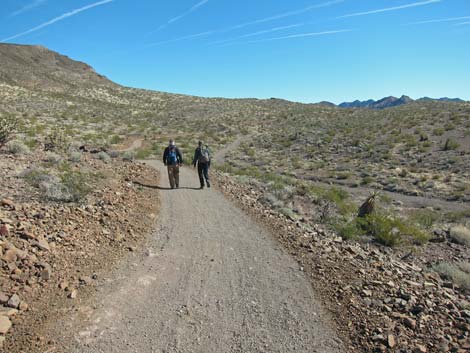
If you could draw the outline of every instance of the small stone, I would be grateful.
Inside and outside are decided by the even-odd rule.
[[[372,296],[372,291],[370,290],[363,290],[362,292],[364,296],[368,297]]]
[[[416,320],[411,319],[411,318],[408,317],[404,319],[404,325],[413,330],[416,328]]]
[[[0,304],[6,304],[8,302],[9,298],[7,295],[1,292],[0,293]]]
[[[68,296],[68,298],[72,299],[76,299],[78,293],[77,290],[72,290]]]
[[[427,353],[427,348],[423,345],[418,344],[415,348],[414,347],[413,353]]]
[[[4,336],[0,336],[0,349],[2,349],[5,341],[5,337]]]
[[[15,294],[11,296],[7,303],[7,306],[13,308],[17,309],[20,303],[20,299],[18,295],[16,294]]]
[[[390,348],[394,348],[396,345],[396,340],[394,335],[390,334],[389,334],[387,338],[387,343],[389,347]]]
[[[9,234],[10,233],[8,228],[7,225],[4,224],[0,226],[0,236],[8,236]]]
[[[29,307],[27,303],[23,301],[21,302],[20,302],[19,306],[19,310],[22,311],[27,311]]]
[[[17,253],[15,248],[13,248],[8,250],[7,250],[4,255],[3,254],[2,260],[8,263],[15,262],[16,262],[17,258]]]
[[[50,251],[50,247],[48,242],[44,239],[39,238],[39,239],[36,240],[32,242],[32,245],[42,250],[46,251]]]
[[[48,281],[51,277],[51,274],[52,272],[50,267],[48,267],[44,268],[41,272],[41,277],[44,281]]]
[[[5,335],[10,329],[12,326],[11,322],[9,318],[4,316],[0,316],[0,333],[1,335]]]
[[[8,199],[2,199],[0,202],[0,203],[3,207],[7,207],[12,208],[14,207],[14,202],[12,200]]]

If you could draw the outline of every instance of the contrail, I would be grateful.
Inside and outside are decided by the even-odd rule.
[[[18,10],[10,14],[10,17],[13,17],[21,14],[37,7],[45,3],[48,0],[34,0],[34,1],[24,6]]]
[[[113,2],[115,0],[104,0],[76,9],[71,11],[63,14],[60,16],[52,19],[35,27],[23,32],[19,33],[7,38],[0,40],[0,42],[4,42],[20,37],[39,30],[46,27],[70,17],[74,16],[84,11],[109,3]]]
[[[462,17],[458,17],[446,18],[439,19],[427,20],[409,23],[406,25],[412,25],[427,24],[431,23],[448,22],[462,20],[470,19],[470,16],[466,16]]]
[[[342,33],[354,31],[350,29],[346,29],[344,30],[334,30],[332,31],[314,32],[297,34],[285,36],[263,39],[244,42],[245,44],[250,43],[257,43],[262,42],[279,40],[286,39],[309,37],[328,35]]]
[[[263,34],[275,32],[287,29],[299,27],[306,25],[303,23],[298,23],[300,24],[296,24],[278,27],[273,28],[266,30],[258,31],[256,32],[243,35],[229,39],[221,40],[210,43],[211,44],[221,44],[238,40],[239,39],[251,37],[256,36]]]
[[[453,26],[457,26],[470,25],[470,22],[464,22],[456,24]]]
[[[330,1],[316,5],[312,5],[302,9],[287,12],[269,17],[256,20],[244,23],[230,27],[222,31],[229,31],[246,27],[255,24],[263,23],[272,21],[305,13],[314,9],[319,8],[325,7],[333,5],[344,2],[344,0],[333,0],[335,1]]]
[[[157,29],[149,33],[150,34],[151,34],[162,29],[175,22],[190,14],[195,11],[202,6],[208,3],[210,1],[208,0],[203,0],[193,6],[189,9],[181,14],[167,21],[166,23],[162,25]]]
[[[189,35],[173,39],[167,40],[149,44],[144,47],[151,47],[165,44],[194,38],[205,36],[214,33],[213,31],[208,31],[200,33],[191,35]]]
[[[386,12],[395,11],[408,8],[417,7],[440,2],[443,0],[426,0],[428,1],[424,1],[393,7],[385,8],[363,12],[354,13],[343,15],[335,18],[337,19],[353,17],[362,16],[373,14]]]

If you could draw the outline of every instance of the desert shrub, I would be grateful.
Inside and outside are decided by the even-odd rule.
[[[364,233],[373,237],[378,242],[384,245],[392,247],[396,246],[404,242],[408,242],[420,244],[423,244],[429,240],[429,235],[425,232],[413,225],[399,218],[383,213],[377,212],[355,220]]]
[[[469,269],[470,265],[467,261],[467,263],[456,264],[444,263],[440,263],[434,266],[433,269],[446,279],[450,280],[461,287],[470,290],[470,274]]]
[[[361,183],[363,185],[367,185],[373,182],[374,182],[374,178],[370,176],[366,176],[362,178]]]
[[[47,162],[53,165],[57,165],[58,164],[62,161],[62,157],[60,155],[53,152],[48,152],[46,156]]]
[[[446,131],[442,128],[435,128],[433,131],[433,135],[438,136],[442,136],[445,132]]]
[[[446,141],[444,146],[443,149],[445,151],[455,150],[460,147],[460,144],[456,141],[450,138],[449,137]]]
[[[92,190],[88,183],[89,177],[87,174],[79,171],[66,171],[60,176],[61,182],[63,186],[64,195],[68,197],[62,200],[64,201],[73,202],[78,202],[84,199],[88,194]]]
[[[431,229],[432,226],[437,222],[441,220],[441,214],[432,210],[428,210],[424,209],[425,210],[419,210],[412,212],[409,218],[409,220],[421,226],[422,228],[427,229]]]
[[[69,161],[74,162],[72,163],[77,163],[81,161],[82,155],[80,152],[76,151],[72,151],[69,155]]]
[[[361,235],[361,230],[356,221],[352,221],[354,222],[342,223],[336,223],[332,225],[333,229],[344,239],[354,239]]]
[[[111,158],[108,153],[107,153],[103,151],[102,151],[97,154],[97,158],[106,163],[110,161],[111,159]]]
[[[70,145],[70,141],[66,135],[64,129],[58,128],[56,128],[49,133],[46,138],[45,146],[45,150],[50,151],[60,151],[65,152],[69,150]]]
[[[6,146],[9,152],[16,155],[21,155],[27,154],[31,153],[29,147],[19,140],[12,140],[7,143]]]
[[[451,227],[450,233],[450,237],[456,242],[460,244],[465,245],[470,247],[470,229],[462,225],[459,225],[452,228]]]
[[[7,143],[13,135],[18,125],[18,119],[13,115],[0,115],[0,147],[1,147]]]
[[[292,209],[285,207],[283,207],[279,209],[279,213],[280,213],[287,217],[291,219],[295,219],[295,214]]]
[[[51,182],[54,178],[49,172],[41,168],[29,168],[25,170],[20,174],[20,177],[27,181],[30,185],[34,186],[39,188],[42,183],[45,182]]]
[[[136,157],[136,155],[134,151],[127,151],[123,153],[122,158],[125,161],[133,161]]]
[[[116,135],[111,136],[110,140],[109,141],[110,144],[117,144],[121,143],[124,139],[120,136],[115,134]]]
[[[148,149],[138,149],[135,153],[135,159],[141,159],[139,160],[145,159],[151,156],[152,154],[152,150]]]

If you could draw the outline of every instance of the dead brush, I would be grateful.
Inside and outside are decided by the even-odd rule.
[[[376,207],[376,202],[378,195],[379,197],[379,192],[373,192],[373,194],[367,198],[367,200],[359,207],[358,214],[357,216],[360,218],[364,218],[369,215],[373,213]]]
[[[56,151],[65,152],[69,149],[70,145],[70,142],[64,131],[58,128],[52,130],[46,138],[46,140],[44,146],[44,150],[47,151]]]

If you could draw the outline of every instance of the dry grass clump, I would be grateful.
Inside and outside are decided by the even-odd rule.
[[[450,236],[452,240],[460,244],[465,245],[470,247],[470,229],[462,225],[459,225],[452,228],[451,228],[450,232]]]
[[[463,262],[455,264],[445,263],[440,263],[434,266],[434,270],[440,274],[440,275],[456,284],[465,289],[470,290],[470,262]]]
[[[9,153],[11,153],[15,155],[22,155],[29,154],[30,150],[28,146],[23,142],[19,140],[12,140],[5,144]]]

